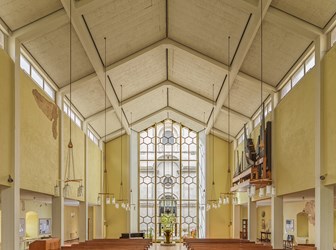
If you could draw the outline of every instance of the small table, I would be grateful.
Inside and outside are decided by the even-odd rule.
[[[270,242],[270,237],[269,237],[271,234],[271,232],[269,232],[261,231],[261,236],[260,241],[265,242]]]

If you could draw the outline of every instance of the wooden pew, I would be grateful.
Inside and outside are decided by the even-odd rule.
[[[272,247],[268,245],[256,244],[247,240],[235,239],[185,239],[184,245],[188,248],[186,249],[193,250],[220,249],[231,250],[237,250],[241,249],[248,250],[246,249],[253,250],[270,250],[273,248]]]
[[[196,243],[188,248],[188,249],[193,250],[215,250],[219,249],[232,250],[272,250],[272,247],[270,246],[261,245],[250,243],[242,243],[244,244],[238,243]]]
[[[186,245],[190,244],[191,243],[199,243],[197,242],[206,243],[220,242],[231,243],[247,243],[252,242],[244,239],[234,239],[216,238],[204,238],[200,239],[196,238],[187,238],[186,240],[185,238],[183,244]]]
[[[88,249],[92,250],[103,249],[107,250],[110,249],[131,250],[129,249],[141,250],[145,250],[149,248],[151,244],[151,240],[146,239],[96,239],[98,240],[94,240],[83,242],[69,246],[65,246],[60,249],[65,250],[71,250]]]
[[[297,245],[299,246],[294,246],[294,249],[297,250],[316,250],[316,247],[311,245]]]

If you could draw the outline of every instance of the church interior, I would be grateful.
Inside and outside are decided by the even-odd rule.
[[[0,250],[69,249],[200,249],[256,250],[264,249],[329,250],[336,249],[336,108],[336,0],[0,0],[0,160]]]

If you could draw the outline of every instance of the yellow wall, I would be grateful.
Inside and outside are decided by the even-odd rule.
[[[261,206],[257,208],[257,237],[259,238],[261,234],[259,233],[262,231],[271,231],[271,206]],[[265,227],[263,230],[262,225],[263,224],[262,222],[264,219]],[[264,217],[262,217],[262,212],[266,213]]]
[[[325,162],[325,166],[324,173],[327,173],[325,184],[336,184],[336,156],[335,152],[336,138],[336,115],[335,111],[336,103],[336,95],[335,97],[336,89],[336,83],[335,85],[336,77],[336,73],[335,69],[336,61],[336,46],[335,46],[327,52],[324,58],[323,70],[324,74],[324,96],[323,100],[324,110],[324,129],[325,133],[324,140],[324,149],[321,151],[324,152]]]
[[[79,207],[77,206],[65,206],[64,209],[64,241],[73,239],[78,238],[78,223],[79,211]]]
[[[54,186],[58,178],[59,160],[59,134],[56,140],[54,139],[52,131],[52,123],[38,106],[32,93],[32,89],[37,89],[40,94],[50,101],[41,89],[35,84],[31,78],[22,71],[21,72],[21,155],[21,176],[25,176],[21,180],[21,188],[38,192],[50,194],[54,194]]]
[[[24,218],[26,213],[29,211],[33,211],[37,213],[39,218],[44,218],[44,219],[48,218],[52,218],[52,208],[51,204],[48,204],[42,201],[34,200],[25,200],[20,202],[22,207],[22,202],[24,202],[24,210],[20,209],[20,218]]]
[[[99,147],[95,144],[89,139],[88,142],[88,189],[89,187],[88,196],[88,202],[92,204],[96,204],[97,202],[98,193],[100,192],[101,180],[102,167],[101,162],[101,156],[102,152]]]
[[[315,110],[315,100],[314,96],[315,88],[314,83],[316,71],[317,70],[313,69],[301,79],[300,83],[295,86],[279,104],[275,110],[275,144],[273,148],[274,164],[274,169],[276,176],[277,194],[281,195],[314,188],[314,161],[315,157],[314,144],[315,118],[314,114]]]
[[[313,244],[315,243],[315,226],[310,223],[308,224],[309,228],[309,236],[308,238],[304,237],[297,237],[297,214],[303,211],[304,208],[307,201],[299,201],[297,202],[285,202],[283,205],[283,217],[284,221],[283,222],[284,228],[284,232],[283,234],[285,239],[287,235],[285,230],[286,220],[287,219],[293,219],[294,221],[294,232],[288,234],[293,234],[295,242],[303,244],[306,243],[306,239],[308,239],[308,243]]]
[[[48,204],[42,201],[36,200],[21,200],[20,218],[24,218],[26,219],[25,224],[26,222],[26,236],[30,238],[35,238],[39,236],[39,219],[52,219],[52,208],[51,204]],[[27,214],[30,219],[30,221],[27,220]],[[33,214],[35,216],[30,216]],[[37,224],[36,222],[37,219]]]
[[[215,183],[215,187],[216,197],[212,197],[218,199],[220,193],[225,192],[229,192],[231,183],[231,175],[227,172],[228,166],[228,156],[227,152],[228,143],[225,141],[217,137],[212,135],[208,135],[207,138],[207,179],[207,199],[211,199],[211,195],[213,174],[213,159],[214,161],[215,177],[214,179]],[[218,209],[211,209],[207,214],[207,237],[214,238],[226,238],[230,237],[230,233],[231,213],[231,205],[223,205]],[[214,148],[215,150],[213,155],[213,137],[214,139]]]
[[[31,238],[37,238],[38,236],[39,228],[38,230],[39,224],[38,215],[37,213],[33,211],[28,211],[30,212],[27,212],[25,217],[26,231],[26,237]]]
[[[4,51],[5,50],[0,49],[0,89],[1,87],[0,96],[0,157],[1,161],[0,170],[0,185],[8,185],[7,179],[12,170],[13,163],[14,149],[14,84],[14,65],[10,58]]]
[[[80,179],[85,180],[84,170],[85,172],[85,135],[83,132],[75,123],[71,122],[71,129],[74,159],[76,179]],[[63,118],[63,141],[64,149],[63,147],[64,157],[64,161],[66,161],[68,154],[68,145],[70,137],[70,119],[67,115],[62,112]],[[84,195],[80,197],[77,197],[77,189],[79,185],[78,183],[70,183],[71,188],[70,190],[70,194],[67,198],[83,201]],[[70,178],[73,178],[73,172],[71,169],[71,174]],[[63,175],[62,179],[66,178]],[[66,167],[64,164],[64,168]]]
[[[109,188],[109,192],[113,192],[118,200],[119,197],[121,168],[121,137],[120,137],[107,143],[106,147],[107,161],[108,182]],[[128,232],[129,224],[129,212],[126,212],[126,210],[121,208],[117,209],[111,205],[106,205],[105,210],[106,238],[119,238],[122,232]],[[123,182],[124,198],[129,199],[129,136],[123,134],[122,139],[122,151],[123,155],[122,159],[123,173]]]

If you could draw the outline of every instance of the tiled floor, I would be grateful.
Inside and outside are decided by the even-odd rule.
[[[180,243],[176,243],[176,246],[161,246],[160,243],[154,243],[152,247],[148,250],[186,250],[187,248],[182,245],[184,244]]]

